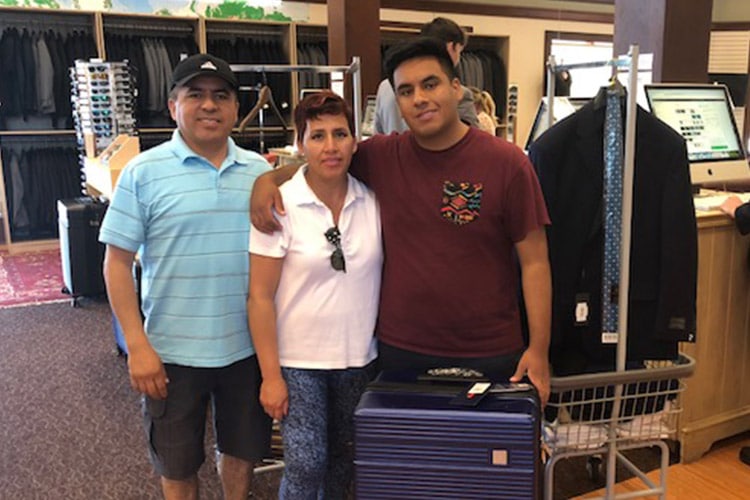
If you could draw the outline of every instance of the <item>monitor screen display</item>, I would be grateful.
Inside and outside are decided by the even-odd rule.
[[[688,159],[691,165],[691,176],[694,184],[717,183],[750,179],[750,169],[746,160],[741,138],[734,121],[732,106],[726,86],[706,84],[684,85],[668,84],[646,85],[645,92],[652,113],[682,135],[687,145]]]
[[[361,130],[364,137],[369,137],[375,134],[375,130],[374,126],[376,106],[376,96],[372,95],[367,95],[364,114]]]
[[[550,126],[548,112],[548,97],[542,97],[538,106],[536,114],[526,142],[525,149],[528,150],[532,143],[542,135]],[[580,105],[577,106],[572,103],[570,98],[561,96],[554,97],[553,110],[553,124],[576,112]]]

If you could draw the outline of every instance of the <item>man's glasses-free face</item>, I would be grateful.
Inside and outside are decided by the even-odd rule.
[[[332,244],[335,247],[333,252],[330,257],[330,263],[332,268],[336,271],[346,272],[345,260],[341,244],[341,235],[338,227],[334,226],[329,229],[325,232],[325,236],[328,242]]]

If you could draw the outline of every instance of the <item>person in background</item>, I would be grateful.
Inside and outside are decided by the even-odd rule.
[[[375,132],[379,134],[389,134],[393,132],[405,132],[408,128],[407,124],[403,119],[390,81],[387,77],[379,85],[376,96],[375,127]],[[421,36],[433,37],[444,42],[447,50],[455,67],[459,64],[461,54],[468,41],[468,36],[458,24],[446,18],[438,17],[423,26],[420,33]],[[478,127],[479,123],[474,105],[473,96],[468,88],[462,86],[463,94],[458,106],[460,119],[471,126]]]
[[[305,97],[294,111],[297,141],[307,161],[280,189],[289,209],[281,220],[282,230],[269,235],[252,228],[250,240],[251,270],[248,309],[251,330],[262,373],[260,399],[266,413],[281,421],[285,466],[278,497],[283,500],[318,499],[334,500],[347,498],[353,470],[353,411],[372,373],[372,363],[376,356],[375,330],[383,258],[379,212],[374,193],[347,173],[351,159],[357,147],[352,111],[342,98],[328,90]]]
[[[465,367],[481,371],[493,380],[519,381],[526,374],[538,390],[543,405],[549,396],[549,348],[551,305],[551,282],[545,227],[550,222],[535,171],[522,151],[511,143],[468,126],[459,119],[458,104],[464,94],[446,46],[433,38],[422,37],[394,46],[386,63],[401,112],[411,129],[403,134],[375,135],[360,144],[349,171],[375,191],[381,211],[385,258],[376,335],[378,339],[378,368],[386,370],[423,370],[439,367]],[[284,167],[259,178],[254,188],[251,208],[253,225],[264,232],[278,230],[286,216],[277,187],[294,169]],[[529,344],[524,345],[518,299],[518,264],[529,327]],[[280,219],[274,219],[273,206]]]
[[[131,385],[143,395],[144,422],[151,460],[160,478],[165,499],[198,499],[197,472],[204,460],[204,434],[207,409],[211,405],[218,455],[218,464],[225,500],[248,499],[254,463],[266,456],[270,443],[270,420],[259,403],[260,373],[248,327],[247,310],[249,260],[246,247],[250,231],[248,198],[256,177],[271,169],[261,155],[238,148],[229,136],[238,116],[238,80],[224,60],[202,53],[181,61],[174,69],[168,107],[177,127],[170,140],[133,158],[121,172],[98,239],[106,245],[104,273],[110,303],[125,336]],[[143,322],[138,305],[132,273],[136,251],[142,268]]]
[[[469,88],[471,91],[480,129],[493,135],[496,135],[496,130],[498,126],[497,118],[495,117],[496,107],[491,95],[487,92],[473,86]]]
[[[721,211],[727,214],[733,219],[740,234],[745,235],[750,234],[750,203],[745,203],[737,195],[730,195],[720,207]],[[745,464],[750,465],[750,446],[745,446],[740,449],[739,456],[740,460]]]
[[[730,195],[723,203],[720,207],[720,210],[728,215],[733,219],[740,234],[745,235],[750,234],[750,203],[744,203],[737,195]]]

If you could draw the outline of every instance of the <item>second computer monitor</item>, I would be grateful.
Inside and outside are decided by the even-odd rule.
[[[692,184],[697,185],[719,185],[733,182],[750,181],[750,171],[740,135],[735,124],[732,106],[726,86],[706,84],[656,84],[645,86],[645,91],[652,113],[682,135],[686,139]]]

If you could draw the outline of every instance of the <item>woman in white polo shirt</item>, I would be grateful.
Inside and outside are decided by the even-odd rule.
[[[251,267],[248,306],[251,331],[263,378],[260,399],[266,413],[282,422],[285,468],[279,495],[280,499],[343,499],[352,477],[353,411],[369,378],[376,353],[374,330],[378,307],[382,259],[380,216],[374,194],[347,172],[356,146],[351,108],[338,96],[327,91],[308,96],[299,103],[294,114],[298,142],[308,163],[280,188],[287,213],[279,218],[283,230],[267,236],[252,227],[250,239]]]

